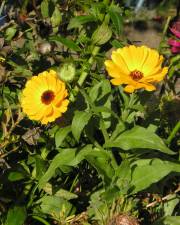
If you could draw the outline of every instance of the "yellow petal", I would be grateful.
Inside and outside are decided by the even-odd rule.
[[[127,85],[124,89],[125,92],[132,93],[134,92],[135,88],[133,85]]]
[[[148,49],[149,53],[148,56],[145,61],[142,67],[142,71],[144,75],[145,76],[149,75],[156,67],[158,65],[160,58],[159,59],[159,54],[156,50]]]
[[[129,72],[130,74],[130,71],[132,71],[136,69],[132,60],[132,57],[130,51],[129,52],[129,47],[125,47],[121,49],[119,49],[117,50],[119,55],[122,57],[122,62],[123,60],[126,64]]]
[[[56,91],[57,87],[57,84],[58,80],[57,75],[56,77],[54,73],[50,73],[50,75],[48,76],[46,76],[47,83],[48,85],[48,89],[54,91]]]
[[[46,72],[41,73],[37,76],[32,77],[26,84],[25,88],[22,92],[22,95],[21,104],[23,112],[27,114],[30,119],[39,121],[43,124],[46,124],[53,121],[58,117],[62,115],[66,110],[67,112],[67,107],[69,102],[66,98],[68,94],[64,82],[60,81],[56,75],[56,72],[52,70],[48,71],[50,72],[44,71]],[[42,94],[48,91],[48,90],[52,90],[54,94],[54,99],[46,104],[42,101]],[[54,105],[54,101],[57,103],[55,108]]]
[[[165,76],[168,72],[168,67],[164,67],[164,68],[158,71],[159,72],[150,76],[145,77],[141,79],[141,82],[158,82],[164,79]]]
[[[53,102],[53,106],[54,105],[57,107],[61,105],[62,100],[66,98],[67,96],[67,90],[66,90],[63,92],[59,91],[61,92],[57,93],[55,98]]]
[[[129,74],[130,72],[128,68],[128,65],[127,65],[125,60],[124,59],[118,51],[113,51],[112,54],[111,59],[112,57],[112,61],[117,65],[115,66],[118,66],[120,72],[124,74]]]

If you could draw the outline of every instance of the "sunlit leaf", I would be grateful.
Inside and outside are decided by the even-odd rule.
[[[143,162],[143,164],[142,165],[138,164],[138,166],[134,166],[133,169],[131,185],[132,187],[132,193],[137,193],[137,192],[149,187],[151,184],[156,183],[167,175],[172,172],[176,172],[180,173],[180,164],[168,161],[163,161],[159,159],[148,160],[144,159],[145,160],[138,160]]]
[[[5,224],[6,225],[23,225],[25,221],[27,215],[26,210],[26,208],[22,206],[14,206],[14,208],[10,208],[8,212],[7,218]]]
[[[105,142],[105,147],[118,147],[124,150],[141,149],[151,149],[160,151],[167,154],[176,154],[168,148],[160,137],[154,133],[150,131],[150,130],[143,127],[137,126],[136,126],[130,130],[124,132],[111,141],[111,140],[106,143]]]

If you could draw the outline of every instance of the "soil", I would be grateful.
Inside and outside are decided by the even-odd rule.
[[[158,23],[160,22],[152,21],[147,21],[149,22],[143,21],[137,21],[136,23],[132,24],[127,24],[125,27],[125,35],[132,44],[139,45],[145,45],[151,48],[158,48],[159,45],[161,40],[162,30],[162,24]]]

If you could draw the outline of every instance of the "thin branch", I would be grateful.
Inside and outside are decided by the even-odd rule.
[[[10,154],[17,151],[19,148],[19,146],[14,147],[11,151],[10,151],[1,155],[0,154],[0,159],[4,158]]]
[[[163,202],[167,200],[175,194],[179,192],[180,190],[180,184],[178,187],[174,192],[174,193],[169,194],[165,196],[161,199],[161,202]],[[145,207],[147,208],[154,207],[158,202],[159,204],[159,200],[155,200],[157,201],[154,201],[150,203]]]

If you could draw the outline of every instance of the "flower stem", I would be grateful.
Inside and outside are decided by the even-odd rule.
[[[171,18],[171,16],[168,16],[165,26],[164,25],[163,34],[162,32],[163,36],[162,38],[163,40],[167,32],[168,28]]]
[[[180,128],[180,120],[179,120],[171,132],[169,136],[166,141],[166,142],[169,146],[172,140],[173,139]]]
[[[95,46],[92,52],[92,54],[88,61],[89,64],[92,65],[94,61],[94,57],[96,56],[100,49],[100,47],[99,46]],[[82,86],[82,85],[84,82],[88,74],[88,72],[84,70],[83,70],[78,81],[78,85],[81,86]]]
[[[48,222],[43,218],[36,215],[34,215],[31,217],[37,220],[43,224],[46,225],[50,225],[50,223]]]

